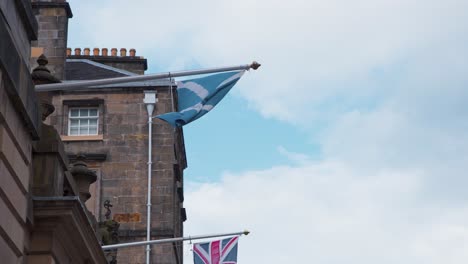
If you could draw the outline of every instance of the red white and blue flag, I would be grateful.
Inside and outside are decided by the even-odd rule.
[[[237,264],[238,236],[236,236],[220,240],[203,243],[198,243],[194,244],[193,248],[194,256],[194,264]]]

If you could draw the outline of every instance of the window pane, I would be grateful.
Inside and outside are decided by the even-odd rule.
[[[97,135],[97,127],[90,127],[89,130],[89,134],[92,135]]]
[[[79,126],[79,120],[73,119],[70,120],[70,125],[71,127],[75,127]]]
[[[89,115],[92,116],[97,116],[98,114],[97,109],[90,109]]]
[[[78,128],[70,128],[70,135],[78,135]]]
[[[97,119],[89,119],[89,125],[96,126],[97,124]]]
[[[77,117],[79,114],[79,110],[77,109],[71,109],[70,112],[70,116],[75,117]]]
[[[80,115],[80,117],[84,117],[88,116],[88,110],[90,109],[79,109]]]
[[[88,133],[88,127],[80,127],[79,134],[82,135],[87,135]]]

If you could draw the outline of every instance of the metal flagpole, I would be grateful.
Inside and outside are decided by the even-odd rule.
[[[69,90],[74,91],[82,89],[96,88],[92,86],[115,84],[159,79],[174,77],[178,77],[196,75],[211,73],[222,72],[237,70],[242,70],[257,69],[262,65],[254,61],[253,63],[244,65],[225,67],[214,68],[197,70],[181,71],[161,73],[144,75],[120,77],[104,79],[92,80],[77,81],[61,83],[46,84],[36,85],[34,89],[38,92],[42,92],[60,90],[64,91]]]
[[[246,230],[245,231],[232,233],[219,234],[207,235],[194,236],[174,238],[156,240],[144,241],[125,243],[110,245],[101,246],[103,250],[108,250],[122,248],[126,247],[143,246],[155,244],[171,243],[174,242],[190,240],[195,240],[208,238],[221,237],[227,236],[242,235],[248,235],[250,232]]]

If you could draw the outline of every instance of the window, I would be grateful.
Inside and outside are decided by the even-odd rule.
[[[99,111],[97,107],[73,107],[69,109],[68,136],[81,136],[98,135]]]
[[[66,142],[77,141],[102,141],[104,137],[105,114],[104,99],[96,98],[92,98],[88,99],[80,99],[64,100],[62,101],[63,105],[58,121],[62,124],[58,125],[61,127],[61,139]]]

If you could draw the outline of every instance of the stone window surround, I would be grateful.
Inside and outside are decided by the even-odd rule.
[[[63,123],[61,139],[64,141],[102,141],[104,137],[103,137],[104,103],[104,99],[93,99],[68,100],[63,100]],[[98,108],[98,135],[80,135],[72,136],[68,135],[69,121],[69,112],[70,108],[74,108],[77,107],[94,107]]]

